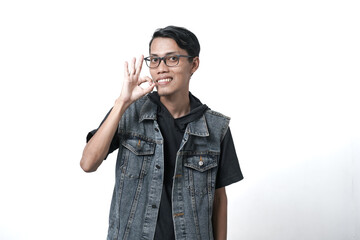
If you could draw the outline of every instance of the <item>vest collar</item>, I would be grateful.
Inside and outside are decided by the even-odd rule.
[[[144,120],[156,120],[157,118],[157,105],[154,103],[148,98],[147,98],[140,111],[139,122],[141,122]]]
[[[202,117],[195,121],[189,123],[186,129],[186,131],[188,134],[197,136],[201,137],[205,137],[209,136],[209,133],[206,121],[205,115],[202,116]]]
[[[209,136],[209,133],[206,121],[205,115],[204,115],[197,120],[189,123],[185,131],[187,133],[191,135],[193,135],[201,137],[205,137]],[[141,122],[144,120],[157,120],[157,105],[154,103],[148,98],[147,98],[140,111],[139,122]]]

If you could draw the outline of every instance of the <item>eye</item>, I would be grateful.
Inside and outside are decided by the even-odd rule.
[[[158,57],[150,57],[150,62],[153,63],[157,63],[159,59]]]
[[[167,57],[167,61],[173,62],[177,62],[179,58],[178,56],[174,55],[173,56],[169,56]]]

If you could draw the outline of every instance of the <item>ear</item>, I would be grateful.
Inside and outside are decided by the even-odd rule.
[[[200,61],[198,56],[196,57],[194,57],[192,63],[191,76],[199,67]]]

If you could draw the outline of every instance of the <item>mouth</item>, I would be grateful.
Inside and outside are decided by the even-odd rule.
[[[165,79],[160,79],[156,80],[157,83],[162,84],[166,84],[172,81],[174,79],[172,78],[163,78]]]

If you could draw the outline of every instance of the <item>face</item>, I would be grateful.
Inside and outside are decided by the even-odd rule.
[[[161,97],[166,96],[166,97],[175,96],[187,96],[189,89],[189,84],[191,75],[196,71],[199,65],[199,58],[195,57],[192,62],[189,62],[189,59],[184,57],[180,57],[178,65],[173,67],[168,67],[163,60],[157,68],[150,68],[150,73],[156,85],[158,93]],[[169,55],[188,55],[187,51],[180,48],[174,40],[170,38],[159,38],[161,37],[153,39],[150,49],[150,56],[163,57]]]

